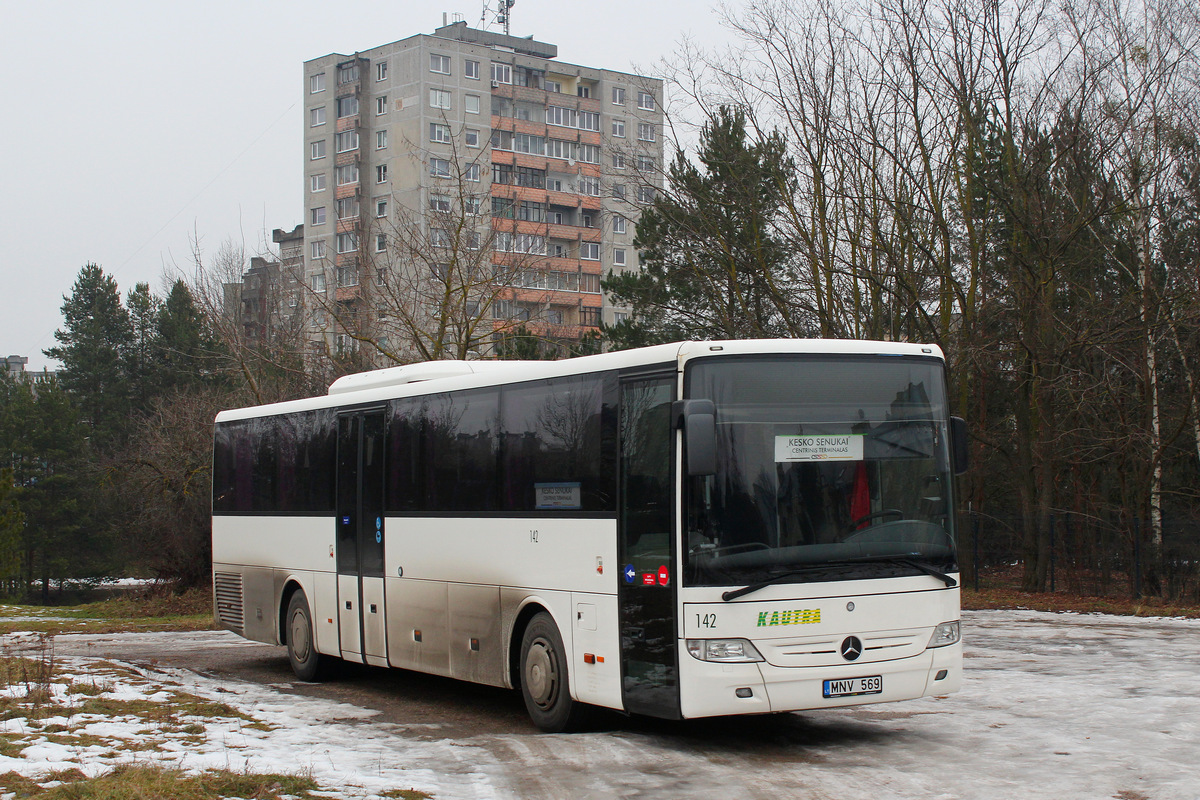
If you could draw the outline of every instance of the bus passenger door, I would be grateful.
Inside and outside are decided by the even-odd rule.
[[[384,413],[381,408],[340,414],[338,433],[337,551],[340,648],[344,659],[387,666],[383,544],[384,532],[383,504]]]
[[[678,679],[678,639],[676,615],[677,579],[673,526],[674,498],[672,467],[673,437],[670,416],[676,377],[672,374],[623,380],[621,386],[620,426],[620,492],[618,557],[621,570],[618,585],[623,704],[625,711],[675,719],[681,718]]]

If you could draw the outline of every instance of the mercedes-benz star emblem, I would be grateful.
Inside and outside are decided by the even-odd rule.
[[[849,636],[842,643],[840,649],[841,654],[846,661],[854,661],[859,658],[862,653],[863,647],[862,643],[856,636]]]

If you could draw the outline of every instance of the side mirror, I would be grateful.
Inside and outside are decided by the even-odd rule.
[[[952,416],[950,420],[950,440],[954,470],[956,475],[960,475],[966,472],[969,466],[968,429],[964,419]]]
[[[710,475],[716,473],[716,446],[715,407],[712,400],[678,400],[672,404],[673,427],[684,429],[686,467],[688,476],[697,476]]]

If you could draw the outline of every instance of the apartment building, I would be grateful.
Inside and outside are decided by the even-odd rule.
[[[633,239],[637,208],[654,197],[663,164],[661,81],[627,73],[560,62],[555,45],[471,28],[461,22],[352,55],[331,54],[306,62],[304,70],[304,200],[303,253],[308,286],[328,304],[369,315],[372,289],[388,281],[389,250],[399,237],[419,251],[426,242],[433,272],[438,271],[437,252],[459,235],[465,209],[471,248],[483,250],[496,286],[480,316],[499,329],[515,320],[561,340],[576,339],[625,313],[605,300],[600,284],[601,276],[638,267]]]

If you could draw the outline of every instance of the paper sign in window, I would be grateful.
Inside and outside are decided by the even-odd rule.
[[[775,436],[775,459],[776,463],[826,461],[861,461],[864,457],[864,435],[819,435]]]
[[[535,501],[537,509],[581,509],[581,485],[577,482],[564,482],[562,483],[535,483]]]

